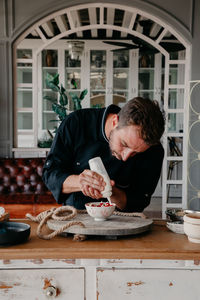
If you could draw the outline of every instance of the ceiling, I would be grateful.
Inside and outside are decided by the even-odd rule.
[[[137,33],[142,34],[144,38],[150,39],[162,43],[162,47],[169,52],[174,51],[185,50],[184,46],[178,41],[176,37],[163,27],[151,19],[144,16],[138,13],[134,13],[127,10],[119,9],[112,7],[103,7],[103,11],[98,7],[91,6],[83,9],[74,9],[63,12],[60,15],[47,19],[38,26],[38,24],[26,37],[26,39],[39,39],[48,40],[67,31],[71,31],[75,28],[81,27],[80,31],[66,35],[62,35],[61,39],[76,39],[80,40],[85,39],[116,40],[132,40],[134,44],[134,38]],[[133,35],[124,31],[120,31],[121,27],[133,30]],[[100,24],[110,25],[111,29],[100,28]],[[144,40],[140,38],[141,34],[137,39],[137,44],[141,39],[141,43]],[[86,30],[83,29],[87,26]]]

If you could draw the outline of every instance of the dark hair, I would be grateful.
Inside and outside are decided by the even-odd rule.
[[[165,120],[164,115],[161,111],[158,102],[154,100],[154,101],[140,97],[135,97],[124,105],[119,113],[119,119],[118,128],[120,128],[131,125],[140,125],[141,129],[140,135],[147,145],[153,145],[159,143],[161,137],[164,131]]]

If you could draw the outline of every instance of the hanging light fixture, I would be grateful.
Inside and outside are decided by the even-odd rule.
[[[84,41],[79,41],[71,40],[73,41],[68,41],[69,54],[71,58],[71,59],[78,60],[82,54],[84,50]]]

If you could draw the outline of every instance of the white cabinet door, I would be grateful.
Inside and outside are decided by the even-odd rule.
[[[64,300],[68,299],[73,300],[84,300],[84,269],[79,269],[36,269],[14,270],[0,270],[0,299],[31,300],[54,299]],[[49,293],[49,297],[47,296]]]
[[[111,299],[120,300],[124,299],[129,300],[155,300],[160,299],[164,300],[175,299],[187,300],[189,299],[196,300],[200,299],[200,287],[199,282],[200,274],[200,270],[191,270],[159,269],[111,269],[102,269],[97,270],[97,292],[98,300],[109,300]]]

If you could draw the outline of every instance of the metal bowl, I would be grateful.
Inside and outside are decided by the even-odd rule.
[[[27,240],[30,234],[30,225],[26,224],[27,223],[9,222],[0,222],[0,245],[9,245],[18,244],[23,242]]]

